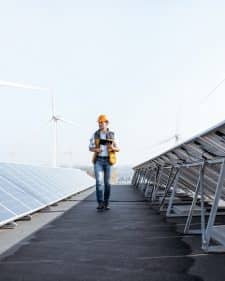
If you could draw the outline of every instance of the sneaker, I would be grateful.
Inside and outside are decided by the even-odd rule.
[[[104,205],[104,210],[110,210],[110,207],[108,205]]]
[[[99,210],[105,209],[104,208],[104,207],[103,203],[99,203],[96,209]]]

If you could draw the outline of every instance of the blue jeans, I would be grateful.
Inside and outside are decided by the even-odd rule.
[[[101,158],[97,158],[97,159],[94,165],[94,169],[96,181],[96,194],[97,202],[102,204],[103,200],[107,206],[109,201],[111,189],[110,179],[111,175],[111,166],[107,158],[105,159]],[[104,186],[104,201],[103,198],[103,184]]]

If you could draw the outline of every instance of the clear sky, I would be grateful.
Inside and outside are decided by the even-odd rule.
[[[209,98],[202,102],[203,98],[225,77],[225,2],[202,0],[165,1],[127,0],[62,0],[45,0],[41,1],[31,0],[0,0],[0,80],[4,80],[52,88],[55,92],[57,113],[68,119],[78,123],[80,128],[61,123],[59,130],[59,163],[73,162],[77,164],[90,164],[91,155],[88,149],[89,138],[97,127],[97,116],[103,113],[109,115],[111,127],[115,132],[120,144],[119,165],[128,164],[135,165],[148,159],[155,152],[173,145],[173,141],[165,145],[152,148],[157,143],[175,133],[177,122],[179,132],[183,140],[225,119],[224,101],[225,91],[225,82]],[[14,161],[28,163],[51,164],[52,130],[49,120],[51,116],[50,95],[46,92],[0,87],[0,126],[1,130],[0,147],[0,161]]]

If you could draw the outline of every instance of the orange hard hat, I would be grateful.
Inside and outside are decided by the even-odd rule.
[[[105,115],[99,115],[97,122],[108,122],[108,117]]]

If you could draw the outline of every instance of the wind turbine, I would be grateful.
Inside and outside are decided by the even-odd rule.
[[[66,120],[60,116],[56,115],[55,112],[55,97],[52,90],[50,90],[50,88],[43,87],[39,87],[31,85],[23,84],[15,82],[9,81],[0,80],[0,86],[5,87],[21,88],[26,89],[41,91],[46,91],[50,93],[51,94],[52,106],[52,115],[51,120],[53,123],[53,129],[54,133],[53,138],[53,157],[52,162],[53,167],[57,167],[57,156],[58,152],[57,135],[57,126],[59,121],[74,125],[74,123],[70,121]]]
[[[154,145],[151,147],[153,148],[160,145],[164,144],[174,139],[175,141],[175,145],[178,143],[181,137],[181,136],[179,133],[180,124],[178,123],[180,122],[181,110],[182,110],[181,101],[180,102],[177,108],[176,121],[175,134],[174,134],[170,137],[166,138],[163,140],[159,142],[158,142]],[[203,96],[203,97],[200,101],[200,105],[204,104],[207,100],[208,98],[215,94],[216,90],[225,82],[225,78],[223,78],[207,95]]]
[[[181,138],[181,135],[179,134],[180,122],[180,116],[181,110],[182,106],[181,108],[181,103],[179,103],[177,107],[176,117],[175,128],[175,133],[172,135],[166,138],[161,141],[157,142],[156,144],[151,147],[154,148],[167,143],[173,140],[174,140],[174,144],[177,145]]]
[[[79,125],[74,124],[74,122],[67,120],[63,118],[59,115],[56,114],[55,105],[55,97],[52,91],[51,90],[52,106],[52,115],[50,121],[51,122],[53,123],[53,166],[54,168],[57,167],[58,149],[58,122],[63,122],[72,125],[77,126]]]
[[[175,142],[176,145],[179,141],[180,137],[180,136],[177,131],[177,128],[175,131],[175,134],[169,137],[164,139],[156,144],[157,145],[161,145],[166,143],[172,140],[176,141]]]
[[[178,107],[176,117],[175,132],[171,137],[167,138],[160,143],[163,143],[161,144],[166,143],[174,139],[175,143],[175,145],[178,143],[181,137],[179,133],[179,129],[180,125],[179,123],[179,119],[180,113],[179,115],[180,109],[180,107]]]

